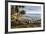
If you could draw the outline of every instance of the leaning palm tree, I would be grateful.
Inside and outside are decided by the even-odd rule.
[[[11,15],[12,15],[12,18],[11,18],[12,20],[17,20],[20,16],[22,16],[23,14],[25,14],[25,11],[23,9],[25,6],[20,6],[20,5],[19,6],[18,5],[13,5],[11,6]],[[20,9],[21,11],[19,11]],[[20,8],[21,8],[21,9]],[[22,9],[22,10],[21,9]]]

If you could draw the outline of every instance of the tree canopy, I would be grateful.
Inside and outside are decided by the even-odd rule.
[[[25,14],[25,11],[23,10],[19,13],[21,14]]]

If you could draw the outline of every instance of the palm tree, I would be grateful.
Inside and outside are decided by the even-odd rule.
[[[19,13],[23,15],[25,14],[25,11],[23,10]]]
[[[11,16],[12,14],[14,19],[17,19],[21,16],[19,15],[23,16],[21,15],[25,14],[25,11],[22,9],[26,7],[24,6],[22,6],[18,5],[20,6],[16,5],[12,5],[11,8]],[[19,11],[21,7],[21,9],[23,10]]]
[[[11,15],[14,14],[14,7],[15,6],[11,5]]]
[[[18,5],[20,6],[16,5],[15,8],[15,13],[17,13],[17,16],[20,16],[20,14],[25,14],[25,11],[22,9],[25,7],[23,6],[22,6]],[[20,11],[19,12],[20,7],[22,10]]]

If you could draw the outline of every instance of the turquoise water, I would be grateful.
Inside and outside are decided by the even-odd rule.
[[[26,14],[23,16],[26,16],[33,19],[33,20],[37,20],[41,19],[41,14]]]

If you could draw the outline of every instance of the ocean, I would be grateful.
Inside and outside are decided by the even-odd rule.
[[[26,14],[23,16],[25,16],[32,19],[33,20],[37,20],[41,19],[41,14]]]

